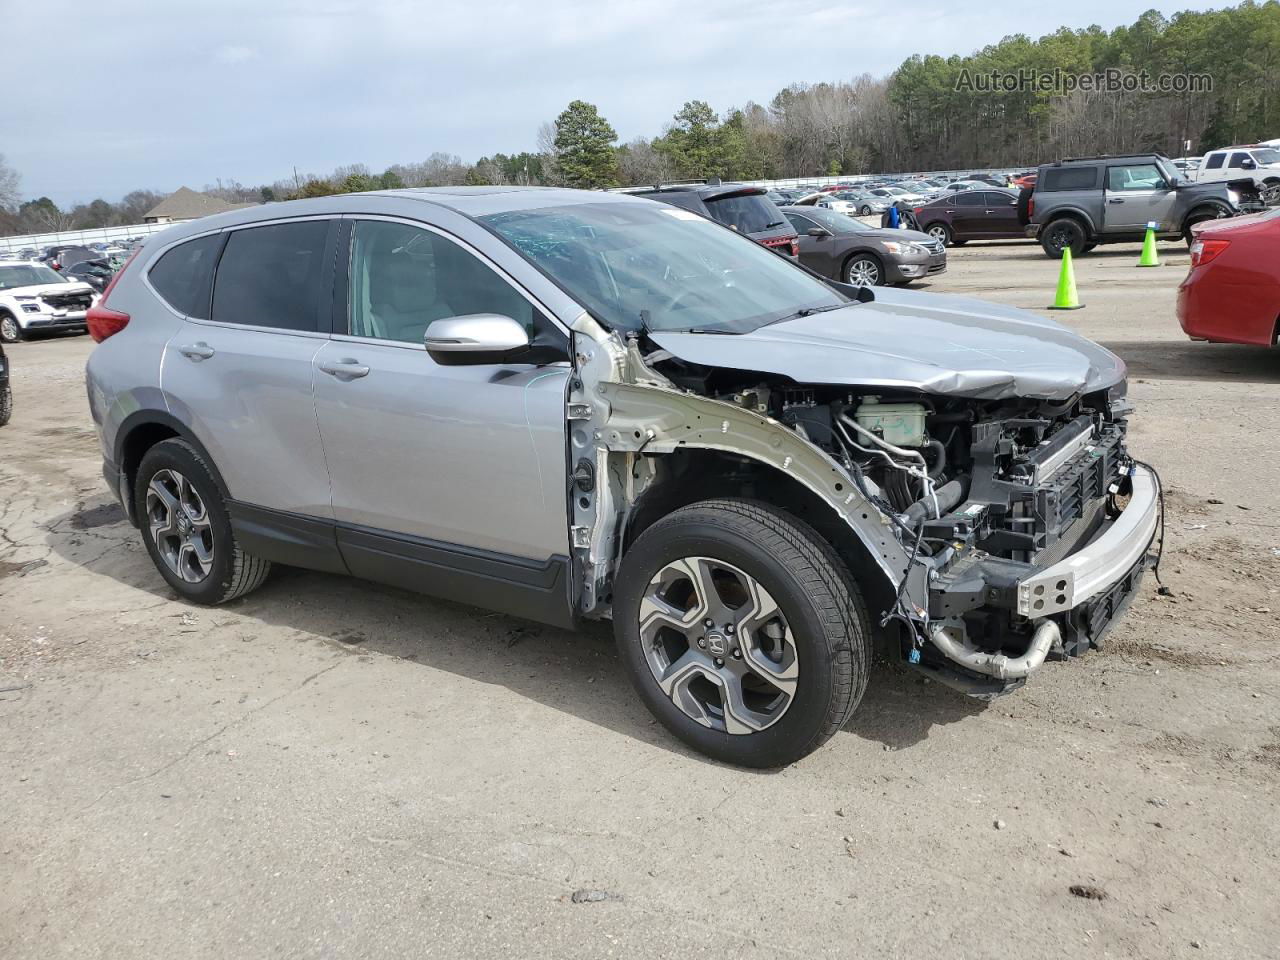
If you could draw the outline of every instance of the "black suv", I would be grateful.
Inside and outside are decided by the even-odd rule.
[[[706,181],[666,184],[638,190],[627,190],[631,195],[651,198],[688,210],[728,226],[775,252],[793,259],[799,256],[798,234],[763,188],[736,183],[723,183],[715,178]]]
[[[0,426],[4,426],[9,422],[12,411],[12,395],[10,383],[10,372],[6,355],[2,345],[0,345]]]
[[[1100,244],[1142,240],[1150,223],[1162,239],[1184,238],[1190,243],[1192,226],[1201,221],[1232,216],[1258,201],[1257,190],[1242,190],[1237,184],[1188,182],[1182,179],[1170,160],[1159,154],[1090,157],[1065,160],[1040,166],[1035,187],[1021,191],[1018,210],[1028,236],[1038,239],[1048,257],[1059,258],[1066,247],[1076,256]]]

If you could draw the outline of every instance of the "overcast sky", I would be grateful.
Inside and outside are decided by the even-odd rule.
[[[1077,0],[1071,4],[934,2],[902,3],[826,0],[448,0],[176,0],[114,0],[98,4],[0,0],[7,84],[0,113],[0,151],[21,175],[23,196],[48,195],[61,205],[101,196],[114,201],[132,188],[203,187],[219,178],[257,185],[300,172],[326,173],[339,164],[363,162],[375,171],[444,150],[472,161],[484,154],[534,149],[537,128],[576,97],[596,103],[624,140],[656,134],[686,99],[706,99],[717,111],[752,100],[765,103],[786,84],[886,74],[912,53],[967,54],[1016,31],[1038,36],[1060,27],[1127,24],[1152,6],[1168,14],[1187,5],[1138,0]]]

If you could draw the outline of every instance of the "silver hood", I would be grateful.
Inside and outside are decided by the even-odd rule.
[[[746,370],[785,376],[798,383],[840,385],[910,390],[980,399],[1029,398],[1061,400],[1115,385],[1126,377],[1125,363],[1111,352],[1055,322],[1026,311],[965,297],[876,287],[874,300],[775,324],[738,336],[653,331],[651,340],[680,359],[705,366]]]

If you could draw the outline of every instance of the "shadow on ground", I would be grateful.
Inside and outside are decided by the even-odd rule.
[[[234,629],[244,638],[243,621],[218,623],[217,610],[225,610],[272,628],[276,637],[317,642],[355,654],[380,654],[506,688],[519,695],[622,734],[688,756],[696,756],[659,727],[635,695],[616,657],[611,628],[607,623],[590,623],[576,633],[360,580],[277,566],[265,585],[248,596],[210,611],[200,619],[210,629]],[[114,501],[93,500],[47,523],[48,543],[55,553],[84,569],[187,609],[155,570],[135,531]],[[934,726],[949,724],[981,711],[984,704],[925,680],[904,668],[876,662],[863,703],[844,731],[900,750],[926,739]]]
[[[1265,347],[1243,345],[1161,340],[1157,341],[1103,341],[1103,345],[1125,360],[1131,377],[1149,377],[1155,379],[1217,380],[1229,379],[1239,382],[1280,383],[1280,354]]]

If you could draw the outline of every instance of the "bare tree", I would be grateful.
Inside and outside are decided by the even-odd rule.
[[[20,174],[5,161],[4,155],[0,153],[0,210],[11,210],[17,207],[19,199]]]

